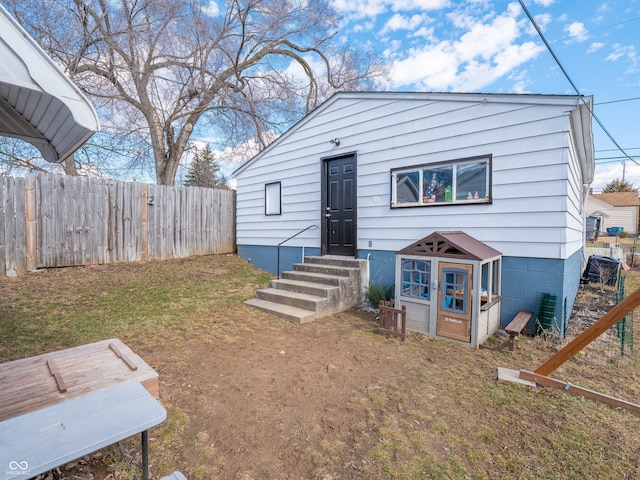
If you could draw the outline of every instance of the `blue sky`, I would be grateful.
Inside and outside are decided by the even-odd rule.
[[[545,46],[518,2],[474,0],[465,1],[433,0],[330,0],[343,19],[339,34],[342,40],[354,45],[373,46],[381,51],[390,67],[390,82],[383,88],[395,91],[442,91],[511,93],[575,94],[574,90]],[[596,114],[617,143],[640,165],[640,0],[613,1],[569,0],[524,0],[525,5],[540,27],[554,52],[580,92],[594,97]],[[622,154],[594,121],[594,134],[596,154],[596,177],[592,187],[598,192],[610,181],[623,176]],[[627,159],[625,163],[625,179],[640,187],[640,166]]]

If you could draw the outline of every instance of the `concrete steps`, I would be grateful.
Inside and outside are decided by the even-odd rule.
[[[258,290],[255,299],[247,300],[245,304],[279,316],[296,323],[303,323],[346,310],[361,303],[364,290],[363,286],[368,280],[367,261],[345,257],[324,256],[326,257],[305,257],[303,263],[295,264],[293,271],[284,272],[281,279],[271,281],[269,288]]]

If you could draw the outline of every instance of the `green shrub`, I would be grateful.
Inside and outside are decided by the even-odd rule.
[[[372,282],[369,285],[366,295],[367,299],[374,308],[378,306],[381,300],[388,301],[393,297],[395,286],[391,284],[386,285],[380,282],[376,284]]]

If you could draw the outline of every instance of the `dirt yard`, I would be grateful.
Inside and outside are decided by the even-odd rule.
[[[523,338],[512,356],[412,334],[403,342],[377,335],[375,314],[356,309],[303,325],[295,325],[241,304],[267,278],[234,256],[215,256],[177,261],[44,271],[19,279],[1,280],[0,330],[23,328],[31,315],[65,319],[82,305],[103,324],[90,333],[52,329],[50,336],[23,350],[30,354],[117,336],[159,371],[160,400],[168,412],[168,420],[150,433],[151,474],[154,480],[179,469],[190,480],[360,479],[635,478],[640,477],[639,416],[560,392],[497,381],[496,366],[534,370],[560,346],[551,340]],[[579,360],[559,369],[556,377],[636,402],[640,399],[639,369],[631,364],[601,366],[588,360],[588,351]],[[45,479],[124,479],[133,477],[116,447],[112,447],[41,477]],[[609,310],[608,298],[590,289],[582,291],[575,311],[592,312]],[[143,312],[148,284],[153,284],[162,306],[149,313]],[[128,463],[140,464],[138,439],[123,444]],[[119,303],[140,320],[125,325],[119,321],[121,313],[108,309]],[[5,360],[14,359],[19,348],[4,339],[0,345]],[[39,303],[47,292],[58,292],[51,308]]]

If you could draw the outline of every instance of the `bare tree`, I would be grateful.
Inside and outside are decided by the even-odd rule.
[[[374,55],[361,55],[333,42],[338,19],[327,1],[283,0],[230,0],[224,3],[226,11],[218,11],[216,1],[205,4],[197,0],[11,0],[9,4],[17,18],[55,60],[64,66],[71,78],[96,101],[100,116],[120,132],[145,133],[153,154],[156,178],[159,184],[173,185],[179,163],[195,131],[213,132],[222,140],[232,139],[237,143],[253,138],[266,147],[266,132],[281,132],[337,90],[355,90],[371,86],[370,80],[381,73]]]

